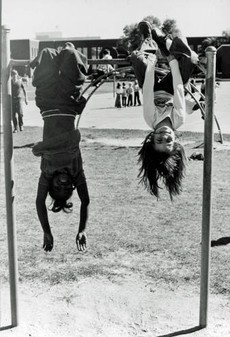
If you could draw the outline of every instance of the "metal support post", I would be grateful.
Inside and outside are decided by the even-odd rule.
[[[9,34],[10,30],[5,27],[2,27],[2,99],[3,121],[3,131],[4,153],[5,181],[6,205],[7,227],[8,246],[9,266],[10,293],[11,307],[11,322],[13,327],[18,325],[17,302],[17,265],[16,242],[15,216],[14,203],[14,175],[13,144],[12,132],[11,117],[11,93],[10,70],[10,45]]]
[[[210,249],[211,243],[210,239],[212,214],[211,215],[212,207],[212,163],[213,147],[214,135],[213,131],[214,115],[214,98],[215,84],[216,62],[216,50],[213,46],[206,49],[207,63],[206,85],[205,90],[205,109],[204,144],[204,155],[203,178],[203,192],[202,215],[202,234],[201,257],[200,303],[200,327],[204,328],[207,326],[208,308],[209,285],[210,263]]]

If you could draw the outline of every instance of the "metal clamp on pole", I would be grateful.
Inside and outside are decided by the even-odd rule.
[[[2,31],[2,99],[3,121],[3,125],[4,157],[5,179],[6,206],[7,226],[8,247],[9,265],[10,294],[11,306],[11,322],[13,327],[18,325],[17,300],[17,261],[16,236],[15,221],[14,198],[14,171],[13,148],[13,144],[11,120],[11,93],[10,70],[10,45],[9,34],[10,30],[3,26]]]
[[[204,155],[203,178],[203,192],[202,215],[202,234],[201,257],[201,269],[200,292],[200,327],[203,328],[207,326],[208,308],[209,285],[210,261],[210,252],[211,242],[210,238],[211,234],[212,206],[212,163],[213,149],[214,135],[213,131],[214,115],[214,97],[215,85],[216,63],[216,50],[213,46],[206,49],[207,63],[206,83],[205,90],[205,109],[204,142]]]

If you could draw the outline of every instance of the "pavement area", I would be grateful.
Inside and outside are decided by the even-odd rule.
[[[149,130],[149,128],[144,121],[142,113],[142,106],[122,108],[119,109],[114,107],[115,98],[112,90],[108,93],[104,93],[96,92],[89,100],[80,118],[79,127],[84,128],[113,129],[130,129]],[[230,134],[230,81],[221,82],[219,88],[216,89],[216,93],[217,99],[215,104],[214,111],[223,134]],[[24,126],[43,126],[43,122],[38,109],[36,106],[34,101],[29,101],[28,106],[25,106],[24,113]],[[192,115],[187,115],[185,124],[178,131],[204,132],[204,122],[201,118],[200,110],[196,110]],[[214,123],[214,132],[218,133],[216,123]]]

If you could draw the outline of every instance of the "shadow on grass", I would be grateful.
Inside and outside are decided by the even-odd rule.
[[[216,240],[212,240],[211,243],[211,247],[220,246],[226,245],[230,243],[230,237],[224,237],[220,238]]]
[[[32,148],[34,144],[35,143],[31,143],[23,145],[19,146],[15,146],[14,144],[14,149],[27,148]]]
[[[183,330],[181,330],[167,334],[157,336],[159,337],[169,337],[178,336],[186,334],[189,334],[197,331],[203,329],[201,326],[195,326],[195,327]]]
[[[4,326],[0,327],[0,332],[6,330],[8,330],[16,327],[12,325],[6,325],[8,326]]]

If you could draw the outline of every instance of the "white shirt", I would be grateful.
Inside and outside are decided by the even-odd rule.
[[[113,66],[110,64],[102,64],[98,66],[98,70],[99,69],[105,72],[109,72],[114,70]],[[112,56],[109,54],[107,54],[103,56],[102,60],[112,60]]]

